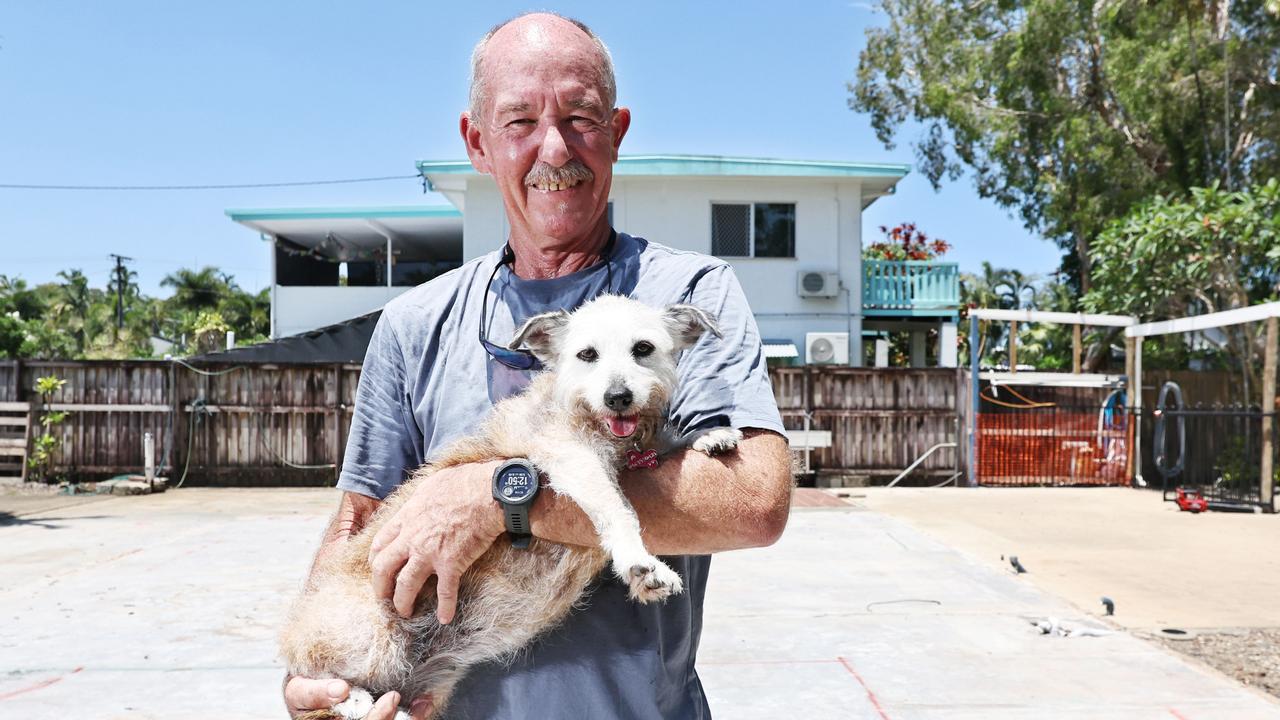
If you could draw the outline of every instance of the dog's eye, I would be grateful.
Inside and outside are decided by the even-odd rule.
[[[589,348],[584,349],[577,353],[577,358],[584,362],[590,363],[595,362],[598,358],[598,352],[593,348],[587,347]]]
[[[649,356],[655,350],[654,345],[646,341],[640,341],[635,344],[632,349],[633,357],[642,358]]]

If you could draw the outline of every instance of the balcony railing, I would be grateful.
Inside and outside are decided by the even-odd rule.
[[[865,260],[863,264],[863,311],[867,316],[938,316],[955,314],[960,304],[959,273],[958,264],[927,261],[887,261]]]

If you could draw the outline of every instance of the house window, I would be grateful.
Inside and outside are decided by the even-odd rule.
[[[795,258],[795,203],[771,203],[729,204],[713,203],[712,208],[712,254],[723,257],[770,257]]]

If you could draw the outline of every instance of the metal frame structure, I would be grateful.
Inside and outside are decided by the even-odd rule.
[[[971,309],[969,313],[970,321],[970,367],[971,385],[967,484],[971,487],[977,486],[977,429],[980,399],[980,380],[985,379],[997,384],[1017,384],[1098,387],[1114,384],[1118,378],[1112,375],[1089,374],[1081,372],[1081,328],[1085,326],[1119,327],[1130,328],[1138,323],[1137,318],[1131,316],[1025,310],[987,309]],[[1074,326],[1073,339],[1073,373],[1022,373],[1021,379],[1016,369],[1016,328],[1018,322],[1066,324]],[[973,341],[979,334],[981,320],[1011,322],[1010,373],[980,372],[979,343]],[[1131,356],[1126,347],[1126,370]],[[1134,403],[1133,397],[1141,394],[1131,392],[1129,402]]]
[[[1142,340],[1147,337],[1192,332],[1254,322],[1266,322],[1266,333],[1262,395],[1261,466],[1260,493],[1263,503],[1271,512],[1275,511],[1273,471],[1273,425],[1276,413],[1276,378],[1278,358],[1280,354],[1280,302],[1273,302],[1248,307],[1164,321],[1133,325],[1126,328],[1126,336],[1132,346],[1134,386],[1140,389],[1142,377]],[[1141,452],[1141,413],[1137,412],[1137,438],[1134,455]],[[1136,412],[1141,410],[1141,391],[1132,393],[1137,399]]]

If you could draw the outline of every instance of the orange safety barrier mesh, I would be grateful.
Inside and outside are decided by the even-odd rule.
[[[1120,412],[1110,417],[1100,433],[1098,428],[1099,412],[1080,409],[1050,408],[1007,413],[978,413],[977,470],[979,484],[1000,486],[1081,485],[1127,485],[1128,450],[1132,445],[1128,416]]]

